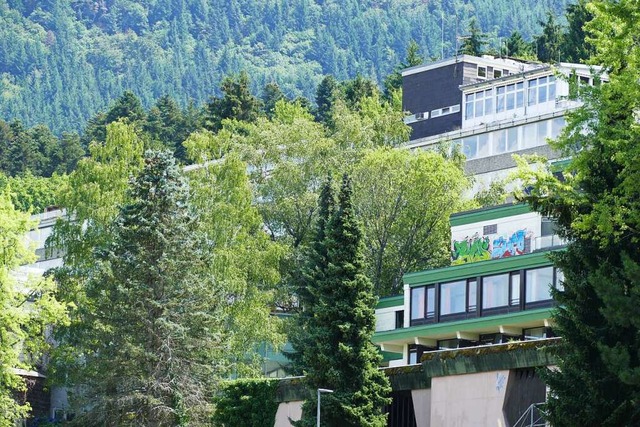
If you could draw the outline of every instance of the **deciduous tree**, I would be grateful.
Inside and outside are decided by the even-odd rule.
[[[55,285],[51,279],[36,278],[26,281],[18,281],[15,276],[20,265],[36,261],[35,254],[24,245],[25,234],[36,225],[29,220],[29,214],[17,211],[12,204],[8,189],[3,189],[0,193],[0,427],[14,427],[19,420],[29,415],[29,404],[15,400],[18,393],[26,389],[25,382],[14,369],[19,368],[31,370],[43,361],[39,358],[47,345],[45,338],[45,328],[64,323],[66,319],[65,306],[54,299]]]

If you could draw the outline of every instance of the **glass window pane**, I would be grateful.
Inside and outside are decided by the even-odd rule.
[[[465,312],[466,296],[466,281],[457,281],[459,282],[444,283],[440,285],[440,314],[445,315],[455,313],[460,313]]]
[[[482,98],[481,100],[477,100],[475,103],[475,117],[479,117],[483,116],[484,112],[484,104]]]
[[[555,81],[551,81],[549,84],[548,88],[548,97],[549,101],[555,100],[556,96],[556,85]]]
[[[546,139],[548,135],[547,132],[548,125],[549,121],[548,120],[546,121],[538,122],[537,125],[537,145],[542,145],[546,144]]]
[[[465,118],[468,119],[473,118],[474,114],[474,103],[472,102],[470,102],[465,105],[466,110],[465,111]]]
[[[527,303],[538,301],[543,301],[551,299],[550,293],[549,289],[553,281],[553,267],[546,267],[544,268],[534,269],[526,271],[526,280],[525,284],[526,288],[526,293],[525,297]]]
[[[468,158],[466,159],[471,159],[476,158],[477,154],[477,142],[476,137],[469,137],[463,139],[463,154]]]
[[[425,287],[417,287],[411,289],[411,320],[424,318],[425,310]]]
[[[537,126],[534,124],[528,124],[523,127],[523,148],[528,148],[533,147],[537,145]]]
[[[489,95],[485,97],[485,115],[488,115],[493,113],[493,97],[490,95]]]
[[[435,288],[434,286],[430,286],[426,288],[427,292],[427,308],[426,317],[429,318],[433,318],[435,315]]]
[[[506,109],[509,110],[513,110],[515,107],[515,94],[513,93],[508,93],[506,99]]]
[[[478,135],[478,143],[477,156],[478,158],[483,157],[489,156],[490,154],[490,147],[488,141],[488,133],[486,133]]]
[[[518,149],[518,142],[517,137],[518,129],[514,127],[513,128],[509,128],[507,131],[507,135],[506,140],[507,142],[506,147],[507,151],[514,151]]]
[[[411,349],[409,352],[409,364],[416,364],[418,363],[417,358],[417,350],[415,349]]]
[[[503,274],[501,275],[482,277],[482,308],[485,309],[507,306],[509,301],[509,274]]]
[[[557,138],[565,126],[565,119],[562,117],[558,118],[552,119],[552,123],[551,138]]]
[[[505,130],[501,130],[503,131],[498,131],[494,133],[495,148],[495,152],[498,153],[502,153],[506,151],[507,149],[507,131]]]
[[[538,87],[538,102],[541,103],[546,102],[547,100],[547,87],[546,85],[542,85]]]
[[[511,274],[511,298],[510,305],[519,305],[520,299],[520,274],[518,273],[514,273],[516,274]]]
[[[555,285],[557,290],[564,291],[564,274],[561,269],[556,269],[556,280]]]
[[[475,280],[470,280],[468,283],[468,306],[467,311],[470,312],[475,312],[476,310],[477,298],[477,281]]]

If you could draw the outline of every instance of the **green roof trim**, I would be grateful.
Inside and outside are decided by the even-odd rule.
[[[404,283],[412,287],[427,284],[437,283],[494,274],[498,274],[510,271],[526,268],[533,268],[551,265],[552,263],[549,258],[550,251],[547,250],[533,253],[505,258],[482,261],[441,268],[406,274],[403,278]]]
[[[373,335],[372,341],[375,343],[380,343],[397,340],[402,340],[416,337],[418,336],[427,337],[434,334],[453,334],[459,331],[472,331],[481,328],[496,327],[511,323],[521,323],[550,318],[554,308],[549,306],[548,308],[536,309],[479,318],[417,326],[389,331],[378,332]]]
[[[509,204],[463,212],[450,215],[450,222],[451,226],[457,226],[475,223],[477,222],[498,219],[532,212],[527,203],[521,203],[517,204]]]
[[[404,304],[404,295],[398,295],[396,296],[380,298],[377,305],[376,304],[376,309],[379,309],[399,306],[403,306]]]

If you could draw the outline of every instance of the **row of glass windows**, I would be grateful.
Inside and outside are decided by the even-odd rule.
[[[461,145],[462,152],[466,155],[467,160],[488,157],[494,155],[545,145],[547,138],[554,139],[558,137],[565,124],[565,120],[562,116],[554,119],[537,122],[524,125],[481,134],[474,135],[460,139],[454,140],[454,144]]]
[[[511,307],[518,309],[530,308],[538,303],[551,300],[550,285],[560,286],[563,279],[562,273],[550,266],[481,277],[411,288],[411,322],[418,324],[427,321],[438,321],[444,316],[472,313],[476,314],[480,305],[480,311]]]
[[[471,93],[465,96],[465,119],[470,119],[517,109],[525,107],[525,82],[521,81]],[[554,76],[547,76],[533,79],[526,80],[526,104],[529,106],[550,101],[554,101],[556,96],[556,80]]]

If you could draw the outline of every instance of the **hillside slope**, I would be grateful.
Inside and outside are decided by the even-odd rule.
[[[168,94],[184,106],[190,99],[199,104],[215,93],[219,82],[226,74],[246,70],[251,77],[254,92],[258,93],[265,84],[274,81],[290,96],[312,96],[323,74],[332,74],[341,80],[359,73],[380,81],[399,63],[410,40],[417,40],[426,59],[454,54],[457,45],[456,36],[464,33],[470,18],[476,16],[483,30],[491,34],[489,40],[493,45],[516,29],[528,38],[539,30],[538,22],[549,9],[560,15],[569,0],[338,0],[26,0],[0,0],[0,119],[18,118],[30,126],[42,122],[56,132],[81,129],[88,119],[128,89],[133,90],[147,107],[160,96]]]

